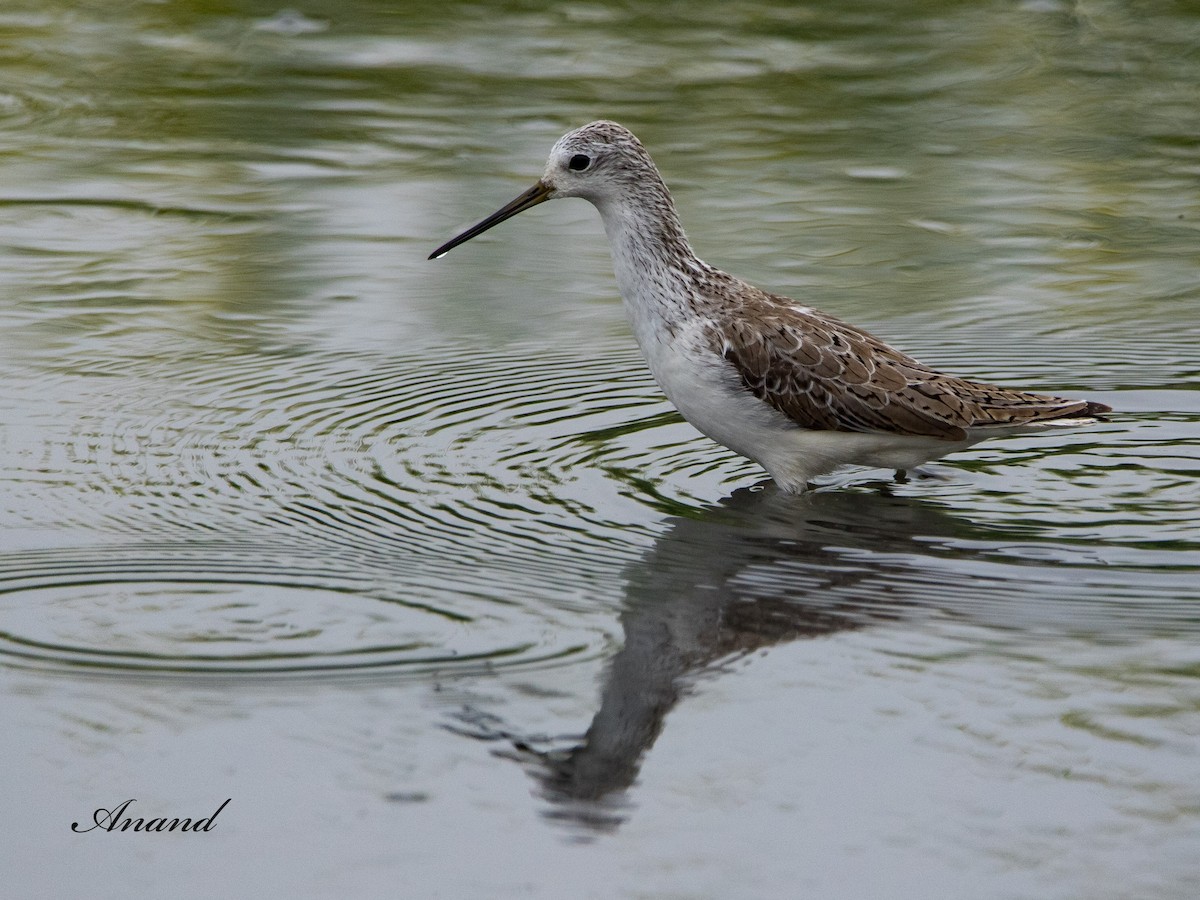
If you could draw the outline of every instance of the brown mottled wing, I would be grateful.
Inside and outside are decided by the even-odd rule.
[[[925,436],[952,441],[965,440],[968,427],[1015,426],[1050,419],[1107,411],[1102,405],[1010,390],[942,374],[895,350],[870,334],[832,317],[788,306],[785,299],[764,295],[762,304],[748,304],[741,316],[724,321],[713,343],[736,370],[746,388],[802,427],[818,430],[888,433]]]

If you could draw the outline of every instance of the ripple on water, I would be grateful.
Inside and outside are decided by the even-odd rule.
[[[278,674],[319,676],[375,673],[453,673],[505,666],[544,665],[567,659],[576,661],[601,653],[609,638],[599,625],[554,609],[513,600],[510,585],[480,578],[470,567],[392,554],[348,553],[346,547],[302,539],[274,543],[200,541],[165,543],[143,542],[96,548],[9,552],[3,555],[0,578],[0,659],[15,666],[135,674]]]
[[[712,500],[762,476],[756,467],[695,435],[659,396],[636,353],[623,343],[584,355],[556,349],[440,347],[402,357],[322,353],[63,358],[54,370],[14,369],[4,381],[0,401],[14,427],[0,431],[0,517],[20,525],[0,554],[0,657],[14,665],[131,672],[303,674],[456,671],[484,666],[547,665],[599,655],[608,648],[627,566],[654,544],[664,511],[702,520]],[[1145,623],[1177,621],[1200,555],[1189,525],[1197,497],[1189,461],[1200,455],[1197,416],[1187,411],[1144,427],[1137,415],[1073,435],[1005,440],[957,456],[945,479],[859,486],[961,514],[947,538],[920,521],[890,537],[901,565],[864,585],[884,602],[922,603],[954,594],[948,605],[975,617],[1035,621],[1038,598],[1081,593],[1081,603],[1052,606],[1084,626],[1135,614]],[[870,568],[889,556],[879,541],[849,540],[846,558]],[[1016,594],[1032,598],[1028,608],[1009,602]]]
[[[651,479],[682,460],[656,460],[658,443],[642,441],[643,432],[676,423],[632,354],[598,361],[568,354],[519,356],[442,348],[429,355],[387,359],[310,355],[173,359],[71,360],[49,376],[8,382],[3,402],[23,426],[3,432],[0,514],[25,526],[0,559],[0,652],[15,664],[162,672],[345,672],[540,664],[597,653],[608,644],[608,618],[592,621],[585,613],[611,603],[614,574],[650,537],[627,513],[629,490],[597,483],[636,469]]]

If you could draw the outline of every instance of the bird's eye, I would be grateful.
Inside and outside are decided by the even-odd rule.
[[[583,154],[576,154],[568,161],[568,169],[575,171],[582,171],[588,168],[591,162],[591,158]]]

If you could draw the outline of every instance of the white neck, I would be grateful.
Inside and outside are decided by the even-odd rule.
[[[637,339],[645,351],[647,341],[664,328],[669,329],[684,313],[684,300],[692,295],[695,276],[706,267],[697,259],[684,233],[666,188],[660,182],[645,193],[600,198],[593,201],[601,215],[610,246],[616,280]]]

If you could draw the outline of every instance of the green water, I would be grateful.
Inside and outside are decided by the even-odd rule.
[[[13,896],[869,897],[1191,898],[1200,875],[1200,541],[1200,375],[1200,10],[1187,3],[490,4],[177,2],[8,2],[0,10],[0,706],[5,798],[17,828],[0,845],[0,869]],[[952,456],[905,485],[865,472],[801,500],[759,486],[763,473],[683,424],[652,382],[624,322],[597,213],[582,200],[542,205],[433,263],[429,251],[531,185],[561,132],[600,116],[629,125],[655,155],[699,255],[747,279],[865,326],[932,365],[1018,387],[1086,396],[1116,408],[1107,424],[1067,435],[1002,439]],[[132,797],[139,815],[202,816],[230,798],[216,828],[202,835],[72,834],[69,825]]]

